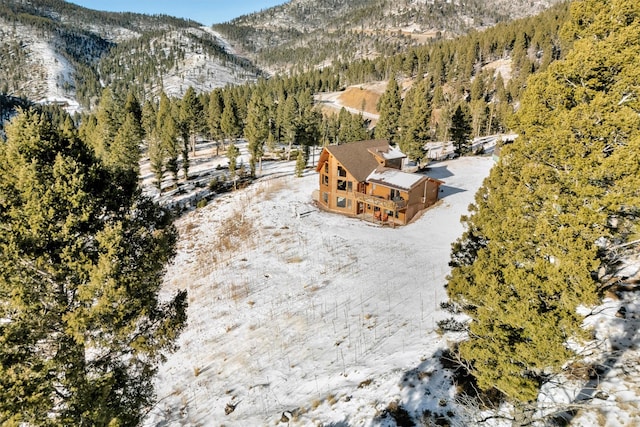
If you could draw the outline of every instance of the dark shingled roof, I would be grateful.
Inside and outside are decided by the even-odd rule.
[[[379,165],[376,159],[369,150],[375,148],[379,148],[386,152],[389,148],[389,144],[387,140],[368,140],[364,141],[354,142],[338,145],[331,145],[326,147],[326,150],[330,152],[348,171],[359,182],[364,182],[367,178]]]

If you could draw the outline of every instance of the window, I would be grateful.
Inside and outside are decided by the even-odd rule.
[[[401,197],[400,194],[400,190],[392,189],[390,191],[390,199],[393,200],[399,199]]]
[[[323,174],[322,177],[322,183],[323,185],[327,186],[329,185],[329,181],[328,176]]]
[[[340,166],[337,167],[338,171],[338,176],[342,177],[346,177],[347,175],[346,170]]]
[[[346,208],[347,206],[347,199],[343,197],[337,197],[336,202],[337,207],[342,208]]]
[[[322,199],[325,205],[328,205],[328,198],[329,196],[327,192],[323,192],[322,195]]]
[[[345,191],[347,188],[347,181],[345,180],[340,180],[340,178],[337,182],[337,190],[341,191]]]
[[[329,167],[328,162],[325,162],[324,167],[324,171],[327,175],[329,172]]]
[[[353,186],[351,181],[347,181],[347,191],[352,192],[353,190]]]

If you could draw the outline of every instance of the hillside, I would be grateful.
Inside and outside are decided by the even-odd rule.
[[[227,51],[223,42],[207,29],[194,22],[162,15],[152,16],[140,14],[98,12],[58,0],[36,0],[29,2],[14,0],[3,0],[0,4],[0,72],[3,76],[0,91],[8,95],[28,98],[33,101],[57,100],[70,105],[89,107],[96,101],[104,84],[124,87],[135,90],[141,99],[157,94],[162,88],[171,95],[181,96],[189,85],[202,91],[209,91],[213,88],[255,80],[261,72],[249,63]]]
[[[510,1],[498,0],[486,1],[402,0],[398,1],[372,0],[347,1],[341,0],[293,0],[282,5],[254,14],[242,16],[227,23],[214,25],[214,29],[230,40],[236,49],[262,66],[274,71],[285,71],[289,69],[306,69],[328,65],[336,61],[346,62],[402,52],[409,46],[425,43],[430,40],[460,35],[474,29],[482,29],[517,18],[536,14],[561,0],[524,0]]]

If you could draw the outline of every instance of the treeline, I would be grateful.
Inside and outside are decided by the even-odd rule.
[[[637,36],[640,25],[640,5],[634,0],[581,0],[571,6],[571,18],[563,28],[564,42],[574,47],[560,60],[552,63],[546,70],[529,78],[513,123],[520,138],[500,152],[500,160],[476,196],[470,216],[462,218],[467,230],[453,246],[451,265],[453,269],[447,284],[448,294],[456,309],[468,315],[468,337],[453,350],[462,368],[472,375],[475,388],[513,404],[512,425],[553,424],[552,418],[563,425],[574,413],[571,401],[563,405],[543,395],[545,387],[573,379],[573,367],[581,366],[588,371],[598,369],[592,364],[617,359],[616,348],[601,355],[596,363],[591,350],[586,354],[579,349],[594,339],[591,331],[584,328],[584,310],[598,305],[609,288],[605,282],[614,277],[626,255],[637,253],[640,228],[640,106],[637,73],[640,55],[640,43]],[[609,348],[605,344],[589,348]]]
[[[368,122],[360,115],[352,115],[345,110],[334,116],[323,116],[315,104],[312,94],[322,90],[338,90],[338,79],[327,71],[318,71],[305,77],[262,79],[257,84],[229,87],[198,95],[190,86],[182,98],[169,97],[163,91],[158,98],[140,102],[132,90],[124,97],[109,88],[104,90],[96,110],[79,118],[81,137],[93,147],[99,157],[107,164],[125,162],[130,170],[137,170],[141,145],[147,152],[155,178],[155,184],[161,190],[164,179],[169,177],[176,186],[180,180],[189,180],[190,159],[196,152],[196,144],[203,139],[217,141],[217,153],[225,152],[231,144],[241,138],[248,139],[251,154],[250,173],[255,176],[255,165],[261,161],[267,148],[283,157],[288,157],[294,145],[303,148],[306,157],[313,145],[344,142],[369,138]]]

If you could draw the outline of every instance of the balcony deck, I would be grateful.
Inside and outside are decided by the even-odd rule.
[[[401,199],[397,199],[393,200],[367,194],[359,192],[353,192],[353,196],[356,201],[366,203],[384,209],[392,211],[401,211],[407,207],[407,201]]]

